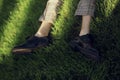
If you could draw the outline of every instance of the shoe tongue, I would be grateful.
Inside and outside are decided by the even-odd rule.
[[[85,34],[87,35],[79,36],[79,37],[83,42],[88,43],[92,43],[91,35],[89,34]]]
[[[41,41],[43,42],[47,40],[46,39],[45,37],[38,37],[35,36],[31,37],[28,41],[31,43],[37,43]]]
[[[37,41],[44,41],[42,42],[46,41],[46,37],[36,37],[35,35],[34,39]]]

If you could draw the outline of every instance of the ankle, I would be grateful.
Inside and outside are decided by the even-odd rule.
[[[79,36],[83,36],[91,33],[88,32],[86,33],[82,33],[82,31],[79,35]]]
[[[48,34],[36,33],[35,36],[38,37],[44,37],[48,36]]]

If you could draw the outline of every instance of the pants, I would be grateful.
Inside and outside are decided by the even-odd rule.
[[[60,6],[62,3],[62,1],[60,0],[48,0],[46,7],[43,14],[39,19],[39,21],[46,21],[53,24],[57,16],[58,12],[58,10]],[[75,12],[75,15],[87,15],[94,16],[95,4],[95,0],[80,0],[77,8]]]

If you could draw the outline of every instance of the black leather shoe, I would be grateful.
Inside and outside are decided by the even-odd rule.
[[[90,34],[86,34],[88,35],[80,36],[71,41],[70,44],[71,48],[75,51],[79,51],[80,52],[87,57],[91,59],[93,59],[97,61],[101,58],[100,57],[98,50],[93,47],[92,44],[92,39]]]
[[[48,45],[49,43],[48,37],[39,37],[41,38],[34,36],[30,38],[26,41],[26,42],[20,45],[13,48],[12,51],[13,54],[19,54],[30,53],[34,50],[38,48],[44,47]]]

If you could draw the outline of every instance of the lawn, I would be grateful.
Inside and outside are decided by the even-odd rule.
[[[47,0],[0,0],[0,80],[87,80],[88,77],[91,80],[120,80],[120,9],[120,0],[97,0],[95,13],[95,17],[93,19],[91,23],[91,33],[94,35],[95,39],[95,46],[103,57],[103,61],[101,63],[97,63],[88,59],[84,56],[78,52],[75,52],[71,50],[68,44],[69,41],[75,37],[79,33],[81,22],[81,18],[75,17],[74,18],[74,13],[76,8],[79,1],[80,0],[63,0],[63,4],[60,9],[58,17],[52,28],[51,33],[52,38],[53,42],[51,45],[46,48],[43,48],[34,52],[33,54],[27,55],[12,55],[11,50],[14,46],[24,42],[26,37],[33,35],[37,30],[38,29],[40,24],[38,21],[39,18],[42,14],[45,8]]]

